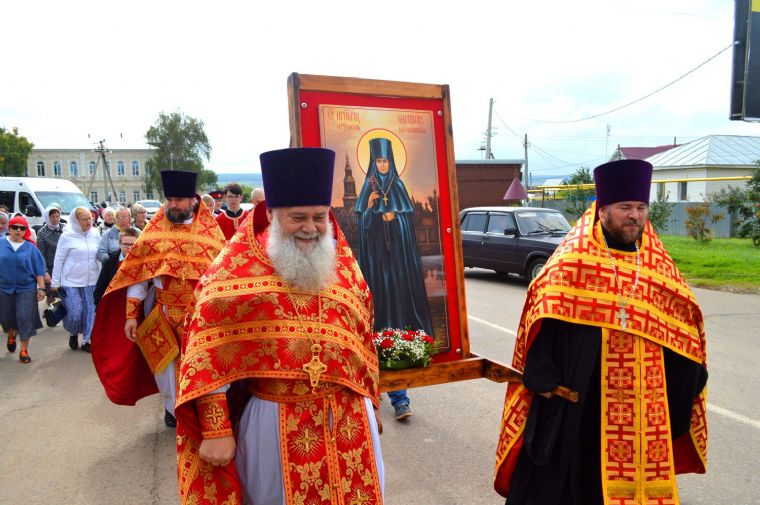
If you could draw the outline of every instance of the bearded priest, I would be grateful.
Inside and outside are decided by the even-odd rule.
[[[705,473],[707,445],[706,408],[706,352],[703,320],[697,302],[647,218],[652,165],[642,160],[623,160],[605,163],[594,170],[596,199],[560,245],[528,289],[514,350],[513,367],[523,372],[523,384],[511,383],[508,387],[497,450],[495,487],[509,505],[605,505],[678,505],[676,473]],[[561,386],[577,392],[576,403],[554,394]]]
[[[269,504],[338,503],[382,504],[383,470],[379,438],[379,369],[373,341],[373,306],[370,292],[347,242],[330,211],[335,153],[328,148],[295,148],[266,152],[260,156],[266,197],[201,278],[196,292],[198,302],[189,325],[180,373],[177,404],[178,432],[178,478],[181,503]]]

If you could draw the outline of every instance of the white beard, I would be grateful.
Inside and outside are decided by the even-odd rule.
[[[268,244],[266,249],[269,257],[273,263],[275,270],[282,278],[286,282],[300,291],[310,293],[317,293],[334,283],[337,279],[336,268],[336,250],[333,238],[333,226],[328,220],[328,229],[322,236],[317,233],[310,235],[299,231],[292,235],[286,235],[279,224],[276,212],[272,216],[272,221],[269,228]],[[312,238],[319,235],[318,241],[308,252],[304,252],[295,244],[295,235],[304,238]]]

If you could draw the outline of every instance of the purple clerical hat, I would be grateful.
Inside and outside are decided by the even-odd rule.
[[[321,148],[289,148],[262,153],[260,157],[267,208],[321,205],[330,206],[332,198],[332,188],[335,154],[333,150]]]
[[[595,168],[594,174],[597,202],[597,209],[609,204],[624,201],[636,201],[649,203],[651,179],[653,168],[651,164],[643,160],[629,159],[609,162]]]
[[[166,170],[160,172],[164,195],[165,197],[188,198],[195,196],[198,172],[175,170]]]

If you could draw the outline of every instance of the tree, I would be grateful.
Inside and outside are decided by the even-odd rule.
[[[668,201],[668,197],[669,193],[658,192],[656,200],[649,205],[648,218],[657,232],[658,233],[662,233],[666,231],[668,227],[668,222],[672,213],[672,209],[675,204]]]
[[[722,189],[713,195],[713,201],[727,208],[733,217],[732,224],[737,231],[737,236],[744,238],[751,238],[754,245],[760,247],[760,161],[756,161],[757,166],[754,170],[752,178],[748,182],[746,188],[729,187],[728,189]]]
[[[565,212],[578,218],[586,211],[589,205],[588,201],[594,194],[594,188],[584,189],[576,187],[561,193],[565,201]],[[572,185],[590,184],[594,182],[589,168],[585,167],[581,167],[566,180],[562,185],[574,186]]]
[[[145,187],[147,192],[160,192],[162,188],[160,175],[160,171],[173,169],[199,172],[199,192],[208,187],[213,187],[216,183],[216,174],[212,171],[204,169],[204,158],[207,162],[210,156],[211,148],[204,129],[204,124],[201,120],[187,116],[179,112],[168,114],[162,112],[153,126],[150,127],[145,136],[148,144],[155,149],[150,159],[150,167],[145,176]]]
[[[27,160],[34,144],[30,142],[24,136],[19,136],[17,127],[9,131],[0,126],[0,176],[25,176],[26,172]]]

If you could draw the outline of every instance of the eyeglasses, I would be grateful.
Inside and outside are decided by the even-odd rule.
[[[133,242],[129,243],[121,243],[120,246],[124,248],[129,248],[133,247],[135,243]]]
[[[20,231],[26,231],[27,229],[28,228],[22,225],[11,225],[10,228],[11,230]]]
[[[242,198],[243,195],[229,194],[228,195],[227,193],[226,198]]]

